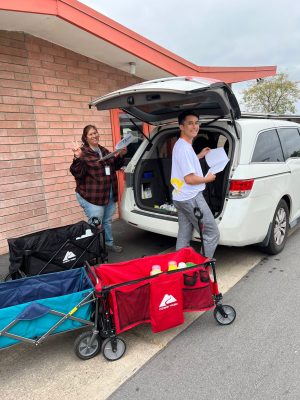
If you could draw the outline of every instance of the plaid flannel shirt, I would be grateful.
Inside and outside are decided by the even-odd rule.
[[[70,171],[75,178],[76,182],[76,187],[75,191],[88,202],[95,205],[107,205],[109,201],[110,188],[112,185],[113,194],[115,203],[118,199],[118,185],[116,171],[122,167],[124,163],[124,158],[119,156],[110,158],[104,161],[100,161],[99,154],[87,146],[82,146],[82,155],[79,159],[74,159],[70,167]],[[110,153],[107,149],[99,145],[103,157]],[[110,166],[110,175],[106,175],[105,170],[105,166]]]

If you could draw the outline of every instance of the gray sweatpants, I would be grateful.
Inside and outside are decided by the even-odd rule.
[[[199,207],[203,214],[202,222],[203,226],[203,241],[206,257],[212,258],[218,243],[220,234],[216,223],[212,213],[203,196],[202,192],[199,192],[194,198],[184,201],[172,201],[178,212],[178,218],[179,228],[176,246],[176,250],[190,246],[190,242],[194,227],[199,233],[198,221],[194,214],[194,208]]]

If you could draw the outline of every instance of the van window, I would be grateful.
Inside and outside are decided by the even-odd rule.
[[[300,136],[299,132],[297,128],[279,128],[278,131],[284,153],[285,159],[287,159],[293,157],[300,157]]]
[[[254,151],[252,159],[252,162],[284,162],[283,154],[278,135],[276,130],[268,130],[270,131],[265,131],[259,134]]]

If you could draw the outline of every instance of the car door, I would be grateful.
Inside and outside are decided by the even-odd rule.
[[[286,163],[290,169],[292,177],[291,182],[292,203],[291,214],[291,221],[293,226],[293,220],[296,224],[296,219],[300,217],[300,184],[299,186],[300,178],[300,130],[295,127],[282,127],[278,129],[279,138],[281,142]]]

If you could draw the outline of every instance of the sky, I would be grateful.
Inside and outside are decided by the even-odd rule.
[[[277,72],[287,73],[290,80],[300,81],[300,4],[294,0],[233,0],[229,1],[221,0],[204,1],[200,0],[81,0],[79,1],[127,27],[191,62],[200,66],[231,66],[236,67],[277,65]],[[233,89],[239,101],[241,101],[242,90],[248,87],[251,82],[233,85]],[[300,100],[297,104],[297,113],[300,114]]]

